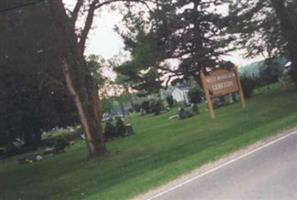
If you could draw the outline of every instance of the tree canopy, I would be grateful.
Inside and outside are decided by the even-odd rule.
[[[49,16],[48,10],[44,4],[40,4],[33,6],[27,7],[16,12],[1,13],[0,28],[1,26],[0,37],[1,44],[0,53],[0,85],[1,89],[0,98],[1,119],[0,126],[1,141],[7,144],[17,137],[24,137],[26,145],[32,146],[39,145],[41,132],[43,130],[45,131],[57,126],[62,127],[78,123],[78,118],[75,112],[75,108],[73,103],[64,84],[62,71],[59,65],[59,61],[57,57],[59,50],[58,46],[52,41],[56,41],[57,34]],[[9,5],[14,5],[17,1],[10,1]]]
[[[118,72],[126,76],[128,80],[137,83],[141,82],[140,86],[148,91],[153,91],[148,85],[155,88],[162,80],[167,86],[172,78],[187,79],[194,76],[197,80],[200,71],[216,67],[223,61],[221,56],[227,53],[230,49],[229,43],[233,39],[226,34],[228,22],[227,17],[217,11],[217,8],[223,5],[225,1],[177,1],[167,0],[156,2],[155,8],[150,11],[150,15],[147,18],[141,13],[132,14],[125,16],[126,24],[129,33],[121,33],[124,40],[126,49],[131,52],[131,60],[125,63],[118,68]],[[180,60],[176,68],[171,67],[166,61],[174,59]],[[165,74],[168,78],[162,79]]]
[[[290,0],[268,0],[270,1],[262,0],[258,0],[254,1],[250,0],[243,0],[241,1],[237,1],[230,5],[230,11],[229,16],[232,26],[229,27],[229,33],[238,34],[237,40],[234,42],[241,48],[246,48],[248,52],[247,56],[256,56],[260,54],[264,55],[268,60],[268,61],[281,56],[290,58],[292,62],[292,73],[293,80],[297,80],[297,67],[296,54],[297,46],[293,39],[297,37],[297,2]]]

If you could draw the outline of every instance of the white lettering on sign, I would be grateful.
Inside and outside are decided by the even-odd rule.
[[[229,74],[224,74],[215,76],[207,77],[206,79],[207,83],[211,83],[219,81],[222,81],[234,78],[235,77],[235,73],[227,73]]]
[[[235,77],[235,74],[234,73],[230,73],[228,74],[217,76],[217,80],[220,81],[229,79]]]
[[[201,79],[205,95],[207,102],[209,113],[212,119],[216,118],[215,117],[212,98],[224,96],[230,94],[239,92],[240,96],[240,101],[243,108],[245,107],[245,102],[243,94],[238,76],[237,68],[235,66],[234,68],[230,70],[222,69],[217,69],[210,72],[206,75],[201,71],[200,77]]]
[[[224,82],[216,84],[211,85],[211,89],[214,91],[215,91],[227,88],[234,87],[234,85],[233,81],[227,81],[225,82]]]
[[[237,81],[237,77],[236,72],[223,69],[219,69],[214,71],[207,76],[205,77],[205,81],[208,86],[209,90],[212,92],[212,96],[222,96],[235,92],[239,91],[239,87]]]

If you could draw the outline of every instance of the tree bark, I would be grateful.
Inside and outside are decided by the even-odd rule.
[[[296,41],[297,35],[297,25],[293,18],[294,14],[297,14],[297,12],[295,13],[290,12],[288,8],[285,5],[283,0],[271,0],[272,5],[280,22],[281,28],[281,30],[286,41],[287,41],[287,45],[288,53],[292,63],[292,77],[294,81],[296,86],[297,86],[297,45]]]
[[[86,18],[84,27],[80,34],[80,36],[79,45],[81,50],[84,51],[88,35],[92,26],[94,18],[95,10],[96,10],[96,6],[99,2],[99,0],[94,0],[90,5],[88,11],[87,18]]]
[[[61,42],[61,48],[63,48],[61,52],[62,65],[64,74],[65,82],[70,93],[75,103],[79,116],[83,131],[84,131],[86,141],[88,148],[88,158],[90,159],[102,155],[107,151],[104,142],[104,136],[101,125],[99,101],[98,93],[96,87],[91,79],[83,53],[78,42],[78,39],[73,26],[73,22],[67,15],[62,0],[56,0],[54,1],[49,1],[50,11],[57,28],[60,32]],[[73,77],[75,77],[79,80],[74,85]]]

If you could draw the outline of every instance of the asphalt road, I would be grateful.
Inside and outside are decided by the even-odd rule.
[[[177,187],[169,189],[150,198],[156,200],[297,200],[297,134],[293,134],[283,139],[278,141],[254,152],[227,165],[225,165],[203,176],[195,178],[188,182],[182,183]]]

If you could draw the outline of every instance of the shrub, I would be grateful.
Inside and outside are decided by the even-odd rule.
[[[21,151],[23,150],[19,148],[14,146],[14,145],[11,144],[7,146],[4,152],[4,155],[7,156],[14,156],[18,154],[24,153],[26,151]]]
[[[263,86],[269,85],[273,83],[278,82],[283,73],[284,68],[283,65],[287,62],[285,61],[282,61],[282,58],[271,58],[265,60],[265,64],[264,66],[260,68],[259,77],[259,85],[260,83],[262,87]],[[286,62],[284,63],[282,62]]]
[[[56,138],[54,146],[55,150],[54,154],[55,153],[63,153],[65,148],[69,145],[69,143],[66,138],[67,137],[62,136],[60,136]]]
[[[188,93],[189,101],[194,104],[196,104],[201,103],[203,95],[203,91],[199,88],[198,87],[194,87],[190,89]]]
[[[253,92],[257,85],[257,81],[256,78],[245,76],[241,76],[240,79],[242,87],[243,92],[245,97],[248,98],[250,98],[252,96]]]
[[[141,105],[141,108],[146,112],[144,113],[149,114],[151,110],[150,107],[150,102],[146,100],[147,101],[143,101]]]
[[[132,108],[128,108],[128,114],[130,114],[134,112],[134,109]]]
[[[133,104],[132,103],[133,110],[136,112],[140,112],[141,110],[141,105],[137,103]]]
[[[104,132],[106,140],[111,139],[115,137],[116,137],[117,133],[116,135],[116,129],[112,123],[112,121],[107,121],[105,125]]]
[[[126,127],[121,117],[117,117],[116,120],[116,129],[115,127],[116,131],[116,136],[119,137],[119,136],[124,137],[126,132]]]
[[[152,101],[151,104],[151,109],[152,113],[156,114],[154,115],[159,115],[161,113],[162,107],[162,102],[159,100],[154,100],[156,101]]]
[[[166,101],[169,107],[173,107],[174,103],[174,100],[171,94],[170,96],[168,96],[166,97]]]

